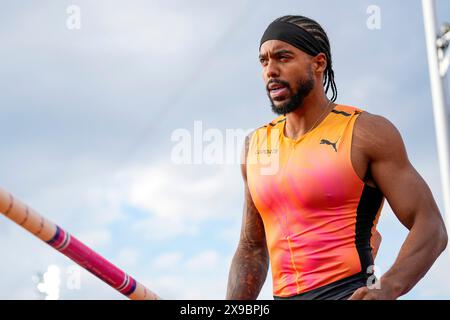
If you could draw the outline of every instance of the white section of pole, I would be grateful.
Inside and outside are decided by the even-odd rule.
[[[433,106],[435,125],[437,143],[443,195],[445,219],[448,230],[450,227],[450,163],[449,142],[448,119],[448,113],[446,105],[445,78],[439,71],[439,64],[437,42],[437,25],[435,7],[435,0],[422,0],[424,23],[427,49]]]

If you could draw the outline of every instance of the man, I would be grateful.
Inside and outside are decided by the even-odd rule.
[[[242,168],[245,185],[245,201],[240,241],[231,265],[226,299],[256,299],[266,278],[270,258],[273,281],[273,294],[275,299],[395,299],[409,291],[425,274],[447,245],[447,235],[443,221],[429,187],[409,162],[401,136],[393,124],[383,117],[366,112],[359,108],[336,104],[337,91],[334,79],[329,41],[326,34],[317,22],[303,16],[284,16],[271,23],[261,39],[260,56],[264,79],[273,111],[280,117],[255,131],[246,138]],[[375,229],[385,198],[400,221],[408,229],[409,233],[393,265],[374,285],[373,260],[379,245]],[[326,94],[329,89],[333,90],[331,101]]]

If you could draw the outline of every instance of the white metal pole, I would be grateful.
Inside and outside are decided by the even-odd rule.
[[[450,157],[449,148],[448,113],[446,105],[445,75],[441,75],[439,71],[439,64],[437,43],[437,24],[434,0],[422,0],[424,21],[427,49],[431,87],[436,135],[439,161],[444,204],[445,221],[448,229],[450,228]]]

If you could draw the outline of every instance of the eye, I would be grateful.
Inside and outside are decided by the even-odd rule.
[[[261,58],[259,59],[261,64],[264,65],[266,63],[267,59],[263,58]]]
[[[289,57],[285,55],[281,55],[283,56],[279,56],[279,60],[282,62],[287,62],[289,59]]]

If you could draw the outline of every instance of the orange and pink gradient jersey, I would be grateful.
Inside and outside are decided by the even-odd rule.
[[[385,199],[379,189],[366,185],[355,172],[351,160],[351,148],[353,128],[356,120],[362,110],[352,106],[337,105],[317,127],[296,140],[284,136],[285,116],[280,116],[269,124],[254,131],[251,137],[247,157],[247,181],[252,198],[263,220],[270,258],[273,281],[273,296],[278,297],[291,297],[332,284],[340,280],[359,274],[371,274],[367,270],[373,263],[371,243],[372,233],[375,229]]]

